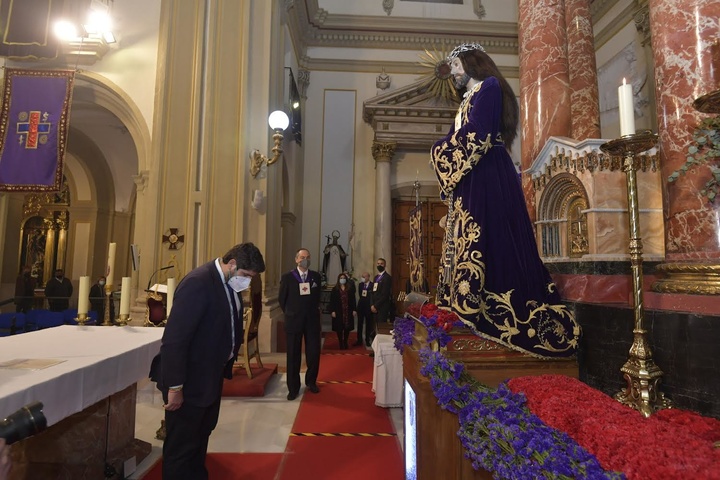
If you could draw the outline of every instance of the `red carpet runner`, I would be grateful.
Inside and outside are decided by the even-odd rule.
[[[284,454],[244,453],[240,454],[217,453],[208,455],[207,466],[211,480],[321,480],[329,479],[358,480],[374,479],[399,480],[404,478],[403,456],[400,443],[389,416],[389,410],[374,405],[374,394],[371,390],[372,384],[373,361],[363,345],[340,351],[335,333],[326,333],[321,360],[318,382],[320,394],[304,393]],[[160,480],[160,461],[142,480]],[[351,346],[355,339],[354,332],[350,339]]]

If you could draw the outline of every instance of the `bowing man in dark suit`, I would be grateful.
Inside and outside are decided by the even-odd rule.
[[[385,270],[386,262],[384,258],[378,258],[377,263],[377,267],[378,274],[375,278],[373,284],[373,290],[371,300],[371,311],[375,316],[375,328],[379,322],[386,322],[389,320],[392,307],[392,279],[389,273]],[[375,333],[373,330],[373,338]]]
[[[287,339],[287,372],[288,400],[293,400],[298,396],[300,388],[300,369],[302,358],[301,354],[303,338],[305,342],[305,352],[307,369],[305,377],[305,384],[312,393],[320,393],[316,383],[319,370],[321,328],[319,303],[320,305],[321,278],[320,273],[310,270],[310,254],[307,249],[302,248],[297,251],[295,258],[298,267],[282,276],[279,289],[279,304],[284,314]]]
[[[232,368],[243,338],[243,304],[238,292],[248,288],[252,277],[265,270],[264,260],[258,248],[251,243],[244,243],[235,246],[222,257],[194,269],[179,283],[175,292],[173,305],[164,332],[159,355],[153,360],[150,375],[164,395],[166,437],[163,447],[163,479],[204,480],[208,478],[205,462],[209,437],[218,420],[223,382],[224,378],[232,378]]]

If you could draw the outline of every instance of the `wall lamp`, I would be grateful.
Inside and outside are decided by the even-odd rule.
[[[282,153],[282,144],[283,136],[282,132],[289,126],[289,118],[287,114],[280,110],[276,110],[269,115],[268,122],[270,126],[275,132],[273,136],[274,146],[271,150],[274,155],[270,158],[266,157],[265,155],[261,154],[259,150],[255,149],[250,152],[250,173],[255,178],[260,171],[263,163],[271,165],[277,161]]]

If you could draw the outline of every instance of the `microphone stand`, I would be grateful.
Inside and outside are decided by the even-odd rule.
[[[152,281],[156,274],[157,274],[162,271],[170,269],[175,267],[172,265],[168,266],[162,267],[161,268],[156,270],[151,276],[146,289],[146,292],[149,292],[152,284]]]

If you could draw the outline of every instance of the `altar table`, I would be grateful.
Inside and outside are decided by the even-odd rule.
[[[11,479],[38,478],[104,478],[98,475],[108,464],[120,470],[126,460],[149,453],[150,446],[134,439],[136,381],[148,377],[151,360],[159,351],[163,328],[84,326],[62,326],[0,338],[0,379],[0,417],[7,416],[29,403],[40,400],[49,426],[46,431],[12,445],[13,469]],[[15,364],[23,359],[38,369],[29,369]],[[41,369],[43,363],[51,365]]]
[[[403,406],[403,365],[402,356],[394,346],[393,337],[390,335],[379,334],[373,339],[372,348],[375,354],[374,362],[372,390],[376,393],[376,398],[375,405],[383,407],[399,407]]]

